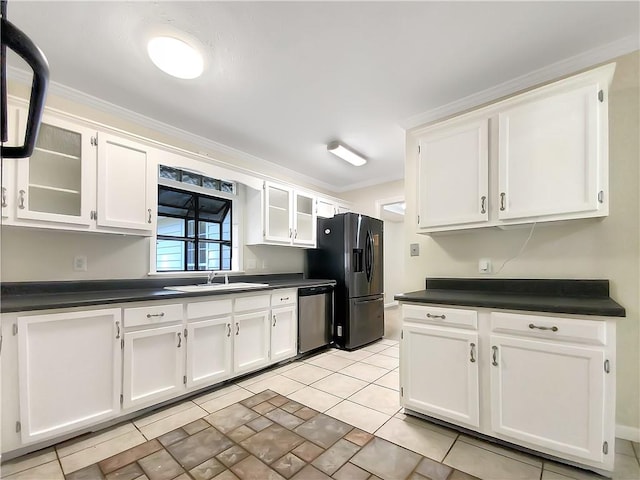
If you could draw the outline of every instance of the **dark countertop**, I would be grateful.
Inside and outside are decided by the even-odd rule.
[[[5,313],[110,304],[154,300],[168,300],[241,293],[262,291],[283,288],[297,288],[324,285],[335,285],[335,280],[319,279],[306,279],[300,274],[275,274],[273,275],[243,276],[229,276],[230,283],[239,282],[268,283],[268,287],[251,288],[228,291],[183,292],[164,289],[164,286],[191,285],[206,282],[201,278],[174,278],[127,280],[96,280],[81,282],[21,282],[3,283],[0,289],[0,312]],[[217,277],[216,283],[220,283],[221,278]]]
[[[406,302],[489,308],[584,315],[625,317],[625,309],[609,296],[609,280],[571,280],[549,279],[426,279],[426,289],[397,295],[393,298],[399,301]]]

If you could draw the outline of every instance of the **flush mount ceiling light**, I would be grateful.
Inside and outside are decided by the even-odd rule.
[[[365,164],[367,160],[359,154],[349,149],[343,145],[336,141],[331,143],[327,145],[327,150],[335,155],[348,162],[356,166],[361,166]]]
[[[193,47],[187,43],[177,38],[168,36],[159,36],[153,38],[148,42],[147,49],[148,55],[156,66],[166,73],[175,77],[183,79],[193,79],[198,77],[202,74],[204,65],[202,55]]]

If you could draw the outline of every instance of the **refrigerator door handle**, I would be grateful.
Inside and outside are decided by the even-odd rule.
[[[354,304],[358,305],[368,303],[374,302],[378,302],[382,300],[381,296],[377,298],[365,300],[360,300],[354,301]]]
[[[371,282],[372,277],[373,263],[373,239],[370,231],[367,231],[365,253],[365,268],[368,282]]]

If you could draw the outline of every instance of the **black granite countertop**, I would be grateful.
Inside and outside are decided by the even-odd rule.
[[[426,278],[426,289],[395,295],[395,300],[406,302],[489,308],[584,315],[625,317],[625,309],[609,296],[609,280],[523,279],[466,279]]]
[[[239,276],[229,276],[230,283],[238,282],[267,283],[268,287],[214,291],[194,292],[183,292],[165,289],[164,286],[192,285],[205,282],[202,278],[160,278],[146,279],[73,281],[57,282],[17,282],[3,283],[0,287],[0,312],[5,313],[108,304],[155,300],[167,300],[240,293],[251,291],[261,291],[282,288],[297,288],[324,285],[335,285],[335,281],[326,279],[305,279],[302,274],[275,274],[271,275]],[[219,284],[222,279],[218,277],[216,280]]]

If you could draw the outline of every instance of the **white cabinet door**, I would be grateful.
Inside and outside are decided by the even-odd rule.
[[[264,236],[265,240],[289,244],[293,235],[293,229],[291,225],[291,206],[292,190],[266,182],[264,187],[265,189],[265,229]]]
[[[601,148],[599,134],[599,126],[602,121],[602,107],[598,99],[598,84],[594,84],[574,90],[521,104],[499,112],[499,197],[499,219],[513,219],[536,216],[597,211],[603,198],[604,192],[600,193],[599,165]]]
[[[21,434],[23,443],[30,443],[55,437],[115,417],[120,411],[121,355],[120,342],[118,338],[121,334],[121,309],[102,309],[84,312],[72,312],[18,317],[18,354]]]
[[[518,443],[526,442],[525,446],[539,446],[574,457],[603,462],[604,372],[604,354],[601,349],[495,335],[490,338],[492,351],[490,384],[491,398],[491,418],[492,430],[504,438],[513,439]]]
[[[15,197],[17,218],[89,226],[91,222],[91,213],[94,203],[94,188],[96,153],[92,142],[96,135],[95,131],[50,115],[44,114],[35,149],[31,157],[17,162],[17,179]],[[26,122],[26,111],[20,108],[20,123]]]
[[[403,337],[401,341],[401,377],[402,395],[401,399],[403,406],[411,410],[466,426],[477,428],[479,424],[478,345],[478,336],[476,332],[470,332],[459,329],[421,325],[405,324],[403,328]]]
[[[315,246],[316,242],[316,212],[314,208],[314,197],[304,194],[298,192],[294,192],[293,197],[293,233],[292,240],[294,244],[298,245]]]
[[[97,214],[97,225],[104,227],[113,227],[140,230],[149,232],[153,231],[155,214],[152,197],[153,189],[150,180],[150,172],[153,166],[149,157],[149,148],[143,145],[108,134],[100,132],[98,138]]]
[[[271,362],[276,362],[296,355],[297,351],[297,309],[295,305],[285,307],[273,308],[271,314],[271,329],[270,352]]]
[[[243,373],[257,369],[269,363],[269,336],[270,332],[269,315],[269,311],[257,311],[259,312],[236,315],[234,317],[233,345],[234,371],[235,374]]]
[[[464,122],[441,128],[420,138],[419,143],[418,202],[418,228],[423,229],[433,227],[483,222],[488,220],[488,118]]]
[[[317,199],[316,204],[316,216],[320,218],[332,218],[337,212],[337,207],[334,203],[327,200]]]
[[[231,373],[231,342],[232,320],[230,316],[221,318],[212,319],[189,323],[187,325],[187,364],[186,368],[187,378],[187,388],[210,385],[228,378]]]
[[[184,343],[182,325],[175,325],[124,333],[124,340],[123,407],[127,409],[132,407],[148,405],[178,395],[183,388],[184,356]]]

